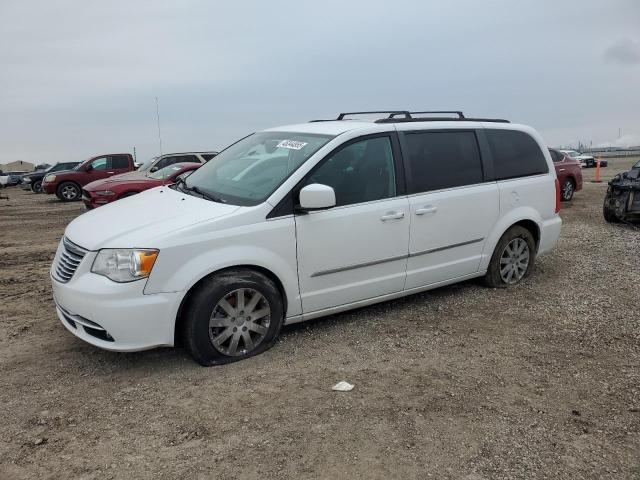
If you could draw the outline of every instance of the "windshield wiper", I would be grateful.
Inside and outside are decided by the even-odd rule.
[[[193,192],[200,195],[205,199],[219,203],[228,203],[221,198],[203,191],[195,186],[188,186],[185,179],[179,178],[175,184],[177,188],[181,183],[183,192]]]

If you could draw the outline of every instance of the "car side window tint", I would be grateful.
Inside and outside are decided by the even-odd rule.
[[[111,168],[115,169],[119,169],[128,168],[129,166],[129,160],[127,156],[120,155],[118,156],[113,156],[112,159],[112,166]]]
[[[473,131],[435,131],[427,132],[405,133],[405,141],[408,151],[409,193],[418,193],[479,183],[483,183],[483,174],[481,158],[476,137]]]
[[[91,162],[91,166],[93,170],[106,170],[108,167],[108,158],[106,157],[101,157],[96,159]]]
[[[550,149],[549,149],[553,162],[559,162],[561,161],[563,157],[561,153],[556,150]]]
[[[501,180],[533,175],[548,173],[548,166],[544,155],[537,142],[527,133],[513,130],[487,129],[486,133],[492,153],[496,180]]]
[[[307,179],[306,184],[316,183],[330,186],[334,189],[336,197],[336,206],[349,205],[394,197],[396,193],[396,188],[393,156],[390,137],[385,136],[371,138],[350,144],[331,154]]]
[[[171,157],[167,157],[162,160],[164,163],[163,167],[164,167],[178,163],[182,161],[183,156],[173,156]]]

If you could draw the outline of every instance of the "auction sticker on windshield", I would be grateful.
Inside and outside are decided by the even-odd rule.
[[[291,140],[283,140],[276,146],[279,148],[286,148],[295,150],[299,150],[303,148],[307,143],[308,142],[303,142]]]

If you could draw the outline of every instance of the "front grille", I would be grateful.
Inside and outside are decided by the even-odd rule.
[[[60,250],[60,254],[54,267],[55,277],[57,280],[63,283],[67,283],[73,276],[77,268],[88,251],[71,242],[65,237],[62,238],[62,249]]]

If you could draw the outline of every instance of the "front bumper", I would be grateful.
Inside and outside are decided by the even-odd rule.
[[[84,204],[87,209],[93,209],[111,202],[116,199],[116,195],[108,196],[99,196],[90,191],[83,189],[81,198]]]
[[[53,194],[55,193],[56,185],[55,183],[46,183],[43,181],[42,185],[42,189],[45,193],[49,194]]]
[[[89,271],[97,252],[88,252],[81,262],[73,276],[67,283],[63,283],[51,276],[52,287],[58,316],[64,327],[79,338],[95,346],[111,351],[139,351],[161,346],[173,346],[175,322],[182,296],[180,292],[152,294],[144,294],[145,280],[119,284]],[[54,266],[59,256],[59,251],[54,262]]]

